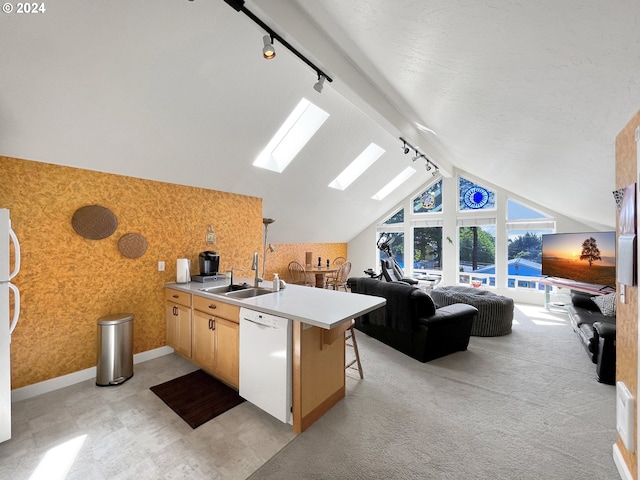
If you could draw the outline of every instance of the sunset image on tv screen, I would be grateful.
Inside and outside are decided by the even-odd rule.
[[[586,233],[574,233],[542,235],[542,274],[546,276],[563,278],[586,283],[600,285],[614,286],[616,282],[616,243],[615,232],[590,232]]]

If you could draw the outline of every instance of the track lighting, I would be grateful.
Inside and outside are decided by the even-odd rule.
[[[314,85],[314,89],[319,92],[322,91],[325,80],[331,83],[334,80],[325,73],[297,50],[253,13],[244,6],[245,0],[223,0],[235,10],[243,13],[247,16],[269,34],[263,37],[264,48],[263,49],[263,55],[265,59],[271,59],[275,57],[274,40],[277,40],[285,47],[317,73],[318,77],[318,82]]]
[[[318,74],[318,81],[314,84],[313,88],[319,93],[321,93],[323,88],[324,82],[326,78],[324,75],[320,74]]]
[[[401,137],[399,138],[402,143],[402,149],[405,155],[412,149],[414,150],[415,154],[412,158],[412,161],[415,162],[420,158],[424,159],[426,163],[425,168],[428,173],[432,171],[432,175],[435,176],[439,173],[439,167],[424,154],[419,151],[417,147],[415,147],[405,140],[405,139]]]
[[[264,35],[263,38],[263,45],[264,43],[263,52],[263,57],[266,59],[271,59],[275,57],[276,53],[273,44],[273,40],[271,36],[269,35]]]

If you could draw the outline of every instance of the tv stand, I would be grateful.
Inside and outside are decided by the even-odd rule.
[[[615,292],[615,288],[610,286],[584,283],[556,277],[547,277],[538,281],[539,284],[544,285],[545,289],[545,309],[550,310],[550,306],[554,306],[550,299],[550,289],[552,285],[559,288],[567,288],[597,295],[603,295],[608,293]]]

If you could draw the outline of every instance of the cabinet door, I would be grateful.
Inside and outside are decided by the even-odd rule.
[[[193,310],[193,348],[192,357],[193,361],[206,370],[215,375],[217,366],[216,347],[216,342],[217,324],[216,320],[213,316],[199,311]]]
[[[179,353],[188,358],[191,358],[191,308],[171,302],[166,302],[167,338],[167,344]]]
[[[192,350],[191,340],[192,334],[191,308],[182,305],[178,305],[178,318],[177,341],[177,351],[186,357],[191,358]]]
[[[166,341],[167,345],[175,349],[177,344],[177,322],[178,318],[177,311],[177,304],[169,301],[165,302],[166,318]]]
[[[217,373],[220,378],[235,388],[239,388],[239,324],[224,319],[216,318],[216,331],[217,343],[216,347],[217,355]]]

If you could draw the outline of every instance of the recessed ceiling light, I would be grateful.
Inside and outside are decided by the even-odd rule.
[[[393,179],[371,198],[379,201],[383,199],[402,184],[417,171],[411,167],[407,167],[398,175]]]
[[[424,132],[430,133],[436,136],[437,136],[436,132],[429,128],[417,122],[414,122],[416,127],[420,130]]]
[[[328,186],[339,190],[344,190],[376,161],[381,156],[385,153],[385,150],[374,143],[371,143],[366,149],[343,170]]]
[[[281,173],[312,137],[329,116],[329,114],[307,100],[303,98],[282,125],[252,165]]]

